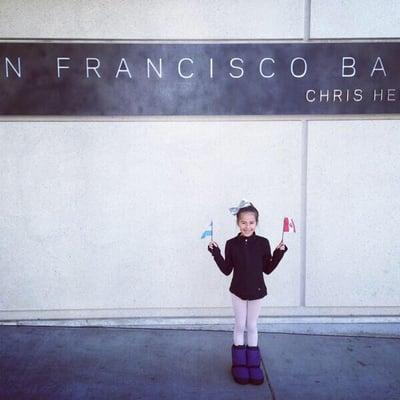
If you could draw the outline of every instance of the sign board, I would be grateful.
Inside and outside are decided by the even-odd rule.
[[[318,43],[174,43],[167,44],[143,43],[6,42],[0,45],[0,115],[130,116],[139,115],[269,115],[324,114],[388,114],[400,112],[400,42]]]

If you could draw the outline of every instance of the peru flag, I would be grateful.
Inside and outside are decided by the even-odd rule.
[[[283,226],[283,232],[296,232],[295,226],[294,222],[292,218],[285,217],[284,219]]]

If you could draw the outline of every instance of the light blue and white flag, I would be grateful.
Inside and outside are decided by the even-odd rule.
[[[212,239],[213,235],[213,223],[211,220],[211,222],[205,231],[202,233],[201,238],[202,239],[208,236],[211,236]]]

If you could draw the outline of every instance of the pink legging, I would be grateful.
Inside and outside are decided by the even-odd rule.
[[[252,300],[243,300],[231,292],[232,297],[232,301],[235,317],[235,323],[233,335],[233,339],[236,346],[240,345],[244,345],[244,331],[247,330],[247,344],[250,346],[257,346],[258,340],[257,322],[260,312],[262,299]]]

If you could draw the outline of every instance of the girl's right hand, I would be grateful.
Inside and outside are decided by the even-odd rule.
[[[287,250],[287,248],[286,244],[284,244],[282,240],[281,240],[279,244],[276,246],[275,250]]]
[[[210,241],[208,247],[211,251],[215,248],[218,248],[219,247],[217,243],[214,241]]]

